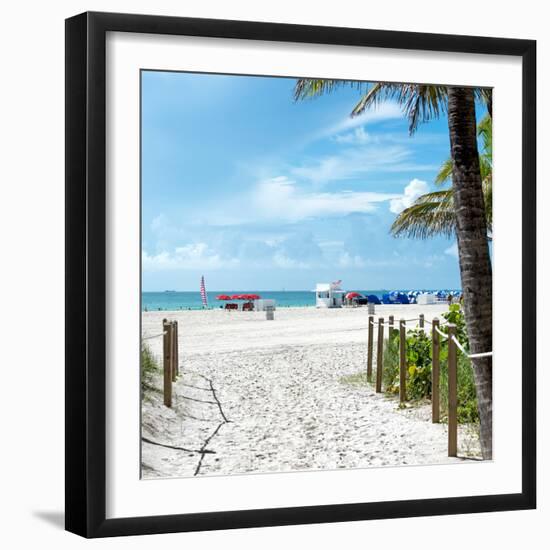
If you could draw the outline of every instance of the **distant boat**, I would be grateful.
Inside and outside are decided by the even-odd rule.
[[[166,290],[163,292],[168,293],[174,293],[177,291],[175,290]]]

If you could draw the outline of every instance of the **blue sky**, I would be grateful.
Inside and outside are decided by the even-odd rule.
[[[396,103],[383,103],[365,115],[351,119],[348,115],[360,96],[357,89],[343,88],[317,99],[294,103],[292,96],[295,79],[182,73],[142,72],[142,248],[143,290],[198,290],[200,276],[204,274],[209,290],[309,290],[317,283],[341,279],[345,289],[459,288],[457,252],[452,240],[439,238],[422,241],[392,237],[388,231],[396,215],[420,194],[435,188],[433,181],[439,165],[450,155],[446,118],[422,125],[412,138],[408,134],[406,121]]]

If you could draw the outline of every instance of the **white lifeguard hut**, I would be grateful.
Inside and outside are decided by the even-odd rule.
[[[343,306],[344,297],[345,291],[340,288],[341,281],[330,283],[317,283],[315,292],[316,294],[316,308],[339,308]]]

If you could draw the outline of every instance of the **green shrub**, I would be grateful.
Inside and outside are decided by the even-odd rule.
[[[431,340],[421,330],[415,329],[407,332],[407,355],[406,359],[407,373],[407,392],[409,399],[421,399],[431,396]],[[399,331],[395,330],[391,337],[385,342],[383,379],[384,391],[391,394],[399,394],[399,367],[400,357],[399,344],[400,340]]]
[[[432,339],[423,330],[414,329],[407,332],[407,377],[406,386],[408,399],[414,402],[422,399],[431,398],[432,392],[432,344]],[[458,387],[457,391],[458,405],[457,410],[459,423],[475,423],[479,421],[474,379],[471,361],[459,351],[457,358],[457,373]],[[386,393],[394,395],[399,393],[399,331],[395,330],[389,339],[385,341],[384,354],[383,388]],[[448,372],[447,368],[448,346],[447,340],[442,339],[440,347],[440,393],[444,419],[448,408]],[[467,350],[469,349],[464,315],[458,304],[452,304],[443,316],[448,322],[455,324],[457,337]],[[447,332],[447,327],[443,324],[442,331]]]
[[[469,348],[468,335],[467,337],[466,325],[463,311],[461,309],[459,304],[449,304],[449,310],[442,315],[445,320],[449,323],[452,323],[456,325],[456,334],[457,338],[464,346],[467,350]],[[445,325],[441,328],[443,332],[447,332],[447,328]]]
[[[457,414],[459,423],[475,423],[479,422],[479,417],[476,394],[473,370],[471,362],[469,358],[459,352],[457,356]],[[444,419],[448,408],[448,365],[447,360],[448,352],[448,348],[447,344],[443,344],[441,349],[440,358],[441,362],[440,367],[440,397]]]
[[[407,368],[408,372],[407,387],[407,394],[408,398],[413,400],[427,398],[431,398],[431,338],[428,337],[423,330],[417,329],[407,332]]]
[[[479,417],[476,394],[474,376],[471,360],[457,349],[457,413],[459,423],[475,423],[479,422]],[[456,324],[456,336],[466,350],[469,351],[469,345],[464,314],[458,304],[451,304],[448,311],[442,315],[448,322]],[[440,358],[441,362],[440,372],[441,394],[441,403],[445,412],[448,408],[448,372],[447,368],[448,350],[448,341],[444,340],[441,344]],[[443,326],[441,331],[448,332],[447,327]]]

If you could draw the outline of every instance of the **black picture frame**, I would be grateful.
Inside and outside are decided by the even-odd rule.
[[[529,509],[536,507],[536,295],[536,41],[464,36],[220,20],[89,12],[66,19],[66,467],[66,530],[87,537],[99,537],[345,521]],[[105,360],[106,344],[106,109],[106,35],[108,31],[229,38],[337,45],[346,45],[515,56],[522,59],[523,120],[522,125],[522,298],[522,489],[521,493],[466,497],[248,510],[229,510],[221,512],[106,519],[106,364]]]

